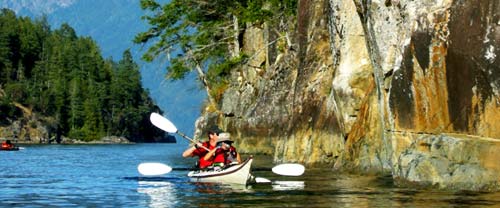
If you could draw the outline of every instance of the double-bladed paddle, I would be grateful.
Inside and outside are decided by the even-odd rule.
[[[138,170],[140,174],[147,176],[156,176],[166,174],[172,171],[173,170],[187,170],[189,169],[181,168],[174,168],[162,163],[150,162],[148,163],[142,163],[138,166]],[[276,166],[271,169],[272,172],[279,175],[290,176],[299,176],[303,174],[305,170],[304,166],[303,166],[299,164],[295,164],[289,163],[291,164],[281,164]]]
[[[196,143],[194,140],[178,130],[174,124],[166,118],[157,113],[152,113],[150,116],[150,120],[152,124],[161,129],[169,133],[176,133],[191,142]],[[146,176],[154,176],[166,174],[174,170],[170,166],[160,163],[141,163],[138,167],[139,173]],[[300,164],[289,163],[285,164],[281,164],[276,166],[271,169],[273,173],[280,175],[289,176],[299,176],[303,174],[305,170],[304,166]],[[209,151],[209,149],[203,146],[201,147]],[[264,178],[260,179],[268,180]]]

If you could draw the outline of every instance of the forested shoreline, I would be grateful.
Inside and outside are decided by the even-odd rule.
[[[70,25],[64,24],[53,30],[44,17],[33,20],[27,17],[17,17],[15,13],[8,9],[2,9],[0,13],[0,128],[11,125],[16,121],[25,119],[26,128],[34,128],[42,124],[47,130],[47,137],[54,138],[58,141],[63,137],[84,141],[93,141],[109,136],[115,136],[124,137],[133,142],[147,142],[154,141],[165,136],[163,132],[150,124],[148,115],[152,112],[161,112],[159,108],[150,97],[148,91],[142,87],[139,67],[134,61],[130,51],[124,51],[120,61],[116,62],[110,58],[106,59],[102,57],[100,49],[96,42],[90,37],[79,37]],[[21,137],[20,132],[6,132],[5,128],[0,133]],[[26,118],[27,114],[36,114],[37,122]]]

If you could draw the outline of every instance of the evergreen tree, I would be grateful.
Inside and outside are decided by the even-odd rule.
[[[167,79],[183,79],[187,73],[195,70],[206,89],[209,101],[216,106],[216,96],[212,95],[212,89],[218,82],[224,82],[230,70],[239,64],[244,63],[246,56],[240,52],[240,35],[243,31],[242,23],[259,24],[273,16],[289,15],[294,14],[298,0],[172,0],[162,6],[154,0],[141,0],[141,6],[144,10],[148,10],[151,15],[142,17],[152,26],[146,31],[136,35],[134,42],[143,44],[153,42],[142,58],[147,61],[151,61],[160,55],[166,55],[170,59],[170,64],[167,69]]]
[[[136,63],[133,62],[132,56],[129,50],[128,50],[123,53],[123,58],[118,64],[115,71],[115,75],[112,81],[111,92],[113,98],[112,101],[114,122],[113,122],[116,129],[120,135],[128,135],[133,133],[129,127],[136,128],[138,119],[135,111],[138,107],[141,100],[141,94],[143,90],[141,86],[139,69]]]
[[[159,108],[152,101],[147,91],[142,88],[139,68],[128,50],[124,52],[123,59],[117,63],[112,60],[104,60],[96,42],[88,37],[78,37],[74,29],[67,23],[52,32],[45,17],[32,22],[29,18],[17,18],[11,10],[3,9],[0,14],[0,124],[5,125],[21,116],[22,112],[14,106],[14,102],[22,104],[45,117],[45,125],[56,132],[57,140],[64,136],[87,141],[95,140],[107,135],[124,136],[133,141],[148,141],[164,135],[162,131],[151,125],[148,118],[151,112],[160,112]]]

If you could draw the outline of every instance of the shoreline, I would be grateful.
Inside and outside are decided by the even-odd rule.
[[[84,145],[95,144],[103,145],[101,144],[127,144],[150,143],[176,143],[175,141],[171,142],[133,142],[123,137],[111,136],[107,137],[104,137],[99,140],[87,141],[77,140],[64,137],[63,136],[60,142],[58,142],[54,139],[47,139],[39,138],[26,140],[26,139],[21,140],[13,138],[0,137],[0,141],[4,141],[9,140],[13,143],[17,145],[39,145],[44,144],[49,145],[53,144],[58,145],[63,145],[80,144]]]

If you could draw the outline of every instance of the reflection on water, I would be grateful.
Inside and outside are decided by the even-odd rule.
[[[154,207],[152,208],[163,207],[175,207],[176,203],[175,187],[173,183],[165,181],[138,181],[139,186],[136,192],[146,194],[151,198],[148,203],[148,207]]]
[[[266,170],[273,166],[271,156],[255,156],[253,166],[261,171],[253,171],[254,176],[270,179],[272,183],[260,183],[247,186],[211,183],[192,183],[187,176],[187,171],[175,170],[161,177],[141,177],[137,171],[137,165],[144,162],[160,162],[173,167],[191,167],[195,160],[183,159],[181,155],[183,148],[178,150],[176,144],[140,144],[138,145],[50,145],[30,146],[26,151],[10,152],[0,152],[0,158],[4,161],[0,165],[0,207],[215,207],[395,207],[500,207],[500,192],[487,193],[479,192],[446,191],[413,187],[399,187],[394,184],[391,176],[366,176],[334,172],[327,168],[308,168],[303,176],[297,177],[280,176]]]
[[[272,189],[276,191],[281,191],[298,190],[303,190],[305,186],[305,185],[304,181],[276,181],[272,183]]]
[[[217,194],[238,193],[248,193],[252,192],[252,190],[250,186],[243,185],[239,184],[230,184],[214,183],[196,182],[192,182],[191,185],[193,185],[198,193],[209,194]]]

